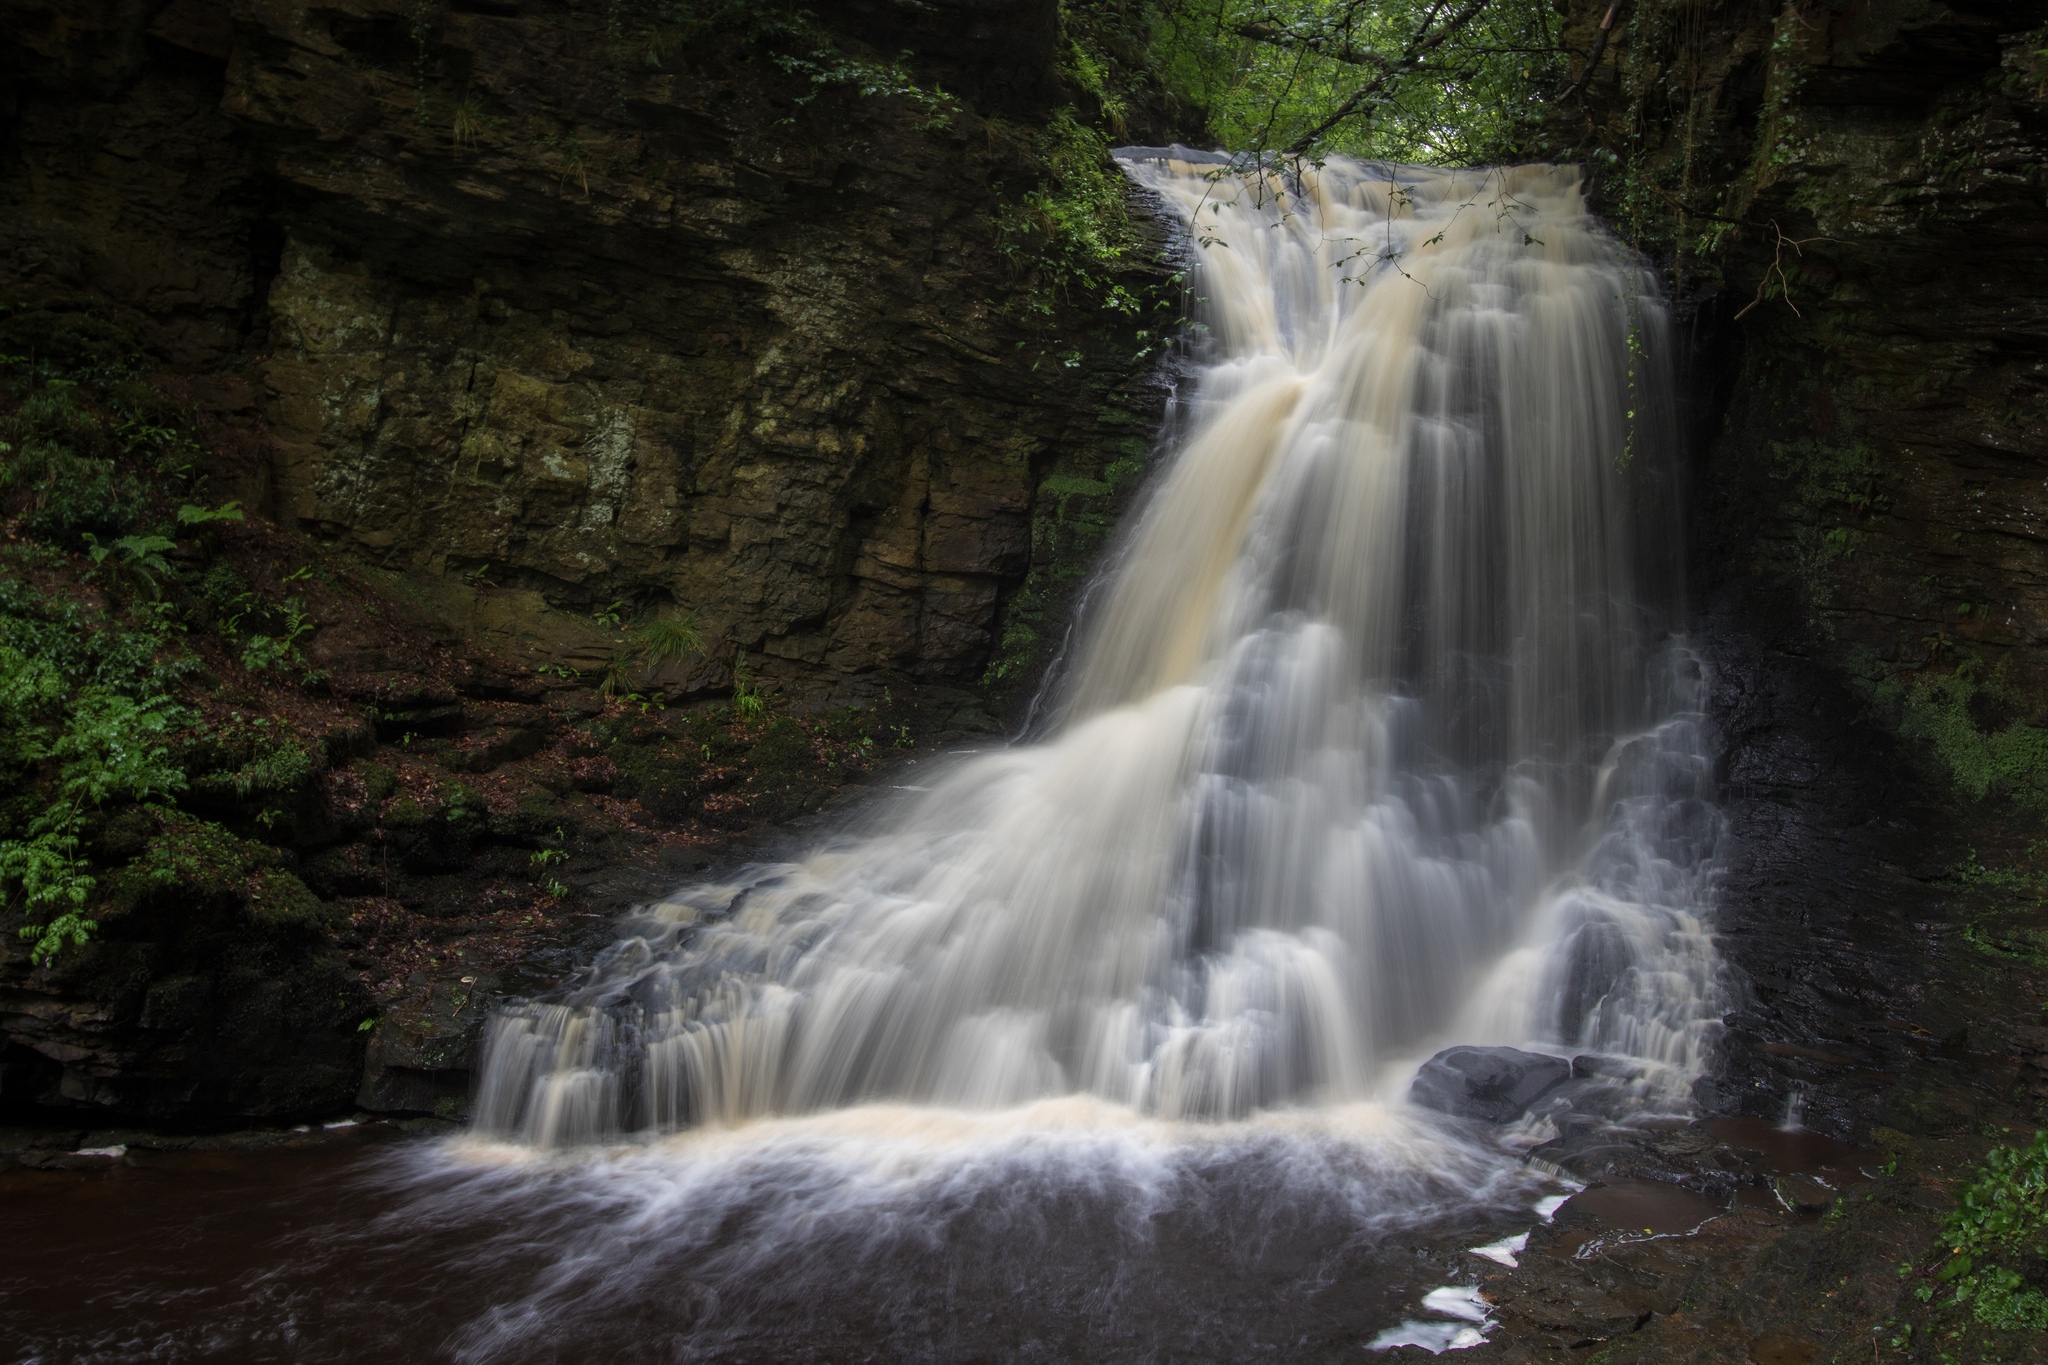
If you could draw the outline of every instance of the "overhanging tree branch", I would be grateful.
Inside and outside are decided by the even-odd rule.
[[[1292,49],[1305,48],[1313,51],[1316,55],[1340,62],[1355,65],[1375,65],[1384,60],[1375,54],[1352,46],[1348,42],[1337,48],[1322,47],[1289,30],[1258,22],[1248,22],[1237,26],[1234,31],[1238,36],[1274,46]]]
[[[1416,69],[1427,55],[1469,24],[1490,4],[1492,0],[1468,0],[1432,29],[1445,0],[1437,0],[1425,14],[1422,23],[1401,54],[1391,59],[1373,56],[1361,64],[1379,64],[1380,70],[1317,125],[1294,141],[1286,150],[1287,155],[1301,156],[1327,133],[1380,95],[1399,77]]]
[[[1583,90],[1597,69],[1608,43],[1621,0],[1611,0],[1601,24],[1581,74],[1563,94],[1558,97],[1557,103],[1562,104]]]

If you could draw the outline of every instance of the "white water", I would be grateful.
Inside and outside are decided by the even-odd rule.
[[[1408,1340],[1445,1350],[1484,1339],[1483,1308],[1465,1287],[1413,1282],[1425,1262],[1370,1250],[1393,1229],[1466,1222],[1496,1238],[1560,1202],[1525,1152],[1559,1133],[1553,1112],[1486,1134],[1402,1103],[1416,1064],[1448,1043],[1501,1043],[1607,1059],[1569,1101],[1606,1119],[1685,1110],[1722,1012],[1709,923],[1717,836],[1698,665],[1675,634],[1678,531],[1671,481],[1665,318],[1650,277],[1586,215],[1571,171],[1429,172],[1334,163],[1302,185],[1211,177],[1212,166],[1153,160],[1128,169],[1192,226],[1203,365],[1148,499],[1097,588],[1043,741],[956,760],[922,793],[804,859],[677,891],[553,999],[503,1008],[490,1022],[474,1136],[441,1152],[417,1186],[452,1219],[486,1216],[545,1268],[458,1336],[458,1355],[485,1359],[659,1332],[688,1358],[831,1357],[845,1341],[944,1360],[1047,1329],[1047,1358],[1149,1358],[1167,1347],[1221,1360],[1304,1334],[1339,1354]],[[1472,1254],[1511,1260],[1509,1235]]]
[[[1264,1109],[1397,1096],[1418,1057],[1451,1040],[1634,1057],[1642,1102],[1682,1106],[1718,1013],[1707,912],[1715,831],[1695,663],[1669,631],[1679,530],[1669,491],[1665,318],[1651,278],[1586,215],[1573,171],[1542,168],[1452,173],[1334,163],[1300,185],[1251,182],[1180,161],[1147,161],[1130,171],[1193,226],[1207,355],[1186,428],[1101,589],[1047,740],[957,762],[926,794],[862,836],[727,885],[689,887],[658,907],[561,1000],[501,1011],[490,1031],[477,1130],[544,1146],[882,1102],[992,1110],[1080,1092],[1164,1120],[1236,1118]]]

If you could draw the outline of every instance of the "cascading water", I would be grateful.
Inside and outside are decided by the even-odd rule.
[[[1362,1347],[1477,1345],[1489,1327],[1476,1267],[1511,1262],[1566,1188],[1552,1159],[1617,1141],[1612,1124],[1684,1108],[1721,1011],[1707,920],[1717,838],[1697,667],[1678,638],[1663,317],[1648,275],[1585,215],[1571,171],[1436,172],[1334,163],[1298,182],[1155,154],[1128,169],[1188,224],[1206,363],[1175,424],[1186,433],[1097,588],[1043,741],[956,760],[931,788],[805,860],[678,892],[551,999],[504,1008],[491,1022],[473,1135],[231,1182],[202,1152],[187,1171],[122,1170],[118,1204],[53,1202],[15,1245],[99,1248],[49,1257],[0,1310],[30,1358],[696,1362],[1357,1360]],[[1402,1102],[1417,1062],[1453,1042],[1603,1054],[1517,1121],[1489,1127]],[[66,1242],[81,1215],[122,1226]]]
[[[926,793],[862,836],[729,884],[689,888],[657,907],[558,1000],[503,1009],[491,1023],[476,1127],[540,1147],[882,1103],[992,1111],[1074,1094],[1157,1120],[1215,1120],[1398,1095],[1418,1057],[1441,1042],[1505,1043],[1633,1058],[1637,1105],[1681,1105],[1716,1019],[1714,954],[1703,926],[1716,828],[1693,661],[1673,636],[1678,530],[1670,487],[1665,318],[1650,275],[1587,215],[1571,170],[1425,171],[1336,162],[1293,181],[1162,154],[1126,164],[1191,230],[1206,363],[1186,414],[1186,432],[1097,593],[1044,740],[959,761]]]

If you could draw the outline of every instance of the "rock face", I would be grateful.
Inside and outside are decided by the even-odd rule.
[[[2048,489],[2039,466],[2048,449],[2048,61],[2040,35],[2048,4],[1781,5],[1750,0],[1700,16],[1662,0],[1624,6],[1598,70],[1552,120],[1553,153],[1604,164],[1600,200],[1624,230],[1670,265],[1704,384],[1695,415],[1705,449],[1698,486],[1699,562],[1707,589],[1732,594],[1775,647],[1810,657],[1849,679],[1908,733],[1930,740],[1973,794],[2025,781],[1999,769],[1995,752],[2048,712],[2038,701],[2048,674]],[[1609,6],[1590,0],[1572,5],[1567,44],[1584,54]]]
[[[1977,854],[2038,839],[2048,648],[2048,546],[2041,533],[2048,434],[2048,69],[2045,4],[1781,5],[1752,0],[1707,10],[1642,0],[1622,6],[1599,65],[1550,120],[1548,154],[1595,164],[1600,207],[1670,271],[1695,377],[1694,639],[1711,663],[1728,837],[1716,935],[1738,979],[1715,1074],[1699,1087],[1706,1108],[1778,1122],[1797,1105],[1815,1129],[1958,1131],[1993,1106],[1949,1079],[1891,1086],[1934,1048],[1960,1048],[2039,992],[2006,958],[1967,947],[2025,903],[2004,886],[1960,874]],[[1566,45],[1587,54],[1608,5],[1572,3]]]
[[[1079,316],[1032,288],[1019,268],[1016,196],[1031,183],[1032,130],[1061,97],[1053,0],[833,6],[836,32],[782,53],[666,6],[595,2],[414,5],[410,0],[8,3],[0,18],[19,37],[0,191],[11,251],[0,280],[16,304],[108,310],[174,368],[212,372],[200,400],[242,412],[255,436],[238,475],[251,501],[401,577],[417,601],[505,654],[555,666],[603,667],[586,625],[593,611],[692,613],[707,640],[702,656],[653,680],[674,694],[728,688],[741,649],[757,675],[814,699],[858,699],[892,681],[971,683],[987,668],[1003,606],[1033,564],[1034,527],[1069,500],[1039,493],[1048,476],[1094,481],[1151,426],[1162,401],[1127,320]],[[911,55],[902,73],[951,94],[862,95],[805,48]]]
[[[100,908],[101,937],[45,968],[0,944],[0,1102],[190,1123],[305,1115],[348,1104],[435,1111],[461,1100],[466,1050],[510,945],[506,906],[553,882],[543,907],[623,902],[590,880],[663,838],[692,840],[813,809],[837,781],[903,746],[991,728],[981,680],[1024,689],[1146,458],[1165,398],[1156,337],[1178,303],[1152,244],[1131,253],[1118,312],[1045,269],[1051,220],[1030,206],[1071,152],[1069,45],[1055,0],[867,0],[787,8],[616,0],[0,0],[0,352],[92,376],[95,353],[148,356],[151,383],[199,411],[212,487],[318,545],[257,575],[271,585],[317,558],[336,596],[306,585],[305,661],[368,732],[313,764],[303,812],[224,802],[204,815],[238,831],[212,881]],[[623,720],[594,689],[715,696],[744,682],[775,700],[775,714],[744,737],[679,709]],[[634,626],[690,615],[703,648],[659,661],[633,655]],[[472,685],[406,653],[370,618],[394,620],[488,682]]]
[[[1491,1123],[1507,1123],[1524,1114],[1535,1101],[1572,1078],[1573,1064],[1563,1059],[1507,1047],[1456,1046],[1438,1053],[1422,1066],[1411,1086],[1409,1102],[1457,1117],[1478,1119]]]

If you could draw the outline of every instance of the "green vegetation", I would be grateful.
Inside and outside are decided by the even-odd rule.
[[[1976,800],[1997,794],[2030,811],[2048,813],[2048,729],[2019,717],[2008,718],[2020,700],[1996,669],[1987,678],[1978,659],[1965,659],[1952,673],[1927,673],[1895,685],[1902,698],[1900,729],[1907,737],[1925,741],[1960,790]]]
[[[748,724],[761,722],[767,715],[768,698],[762,691],[747,661],[746,653],[743,649],[736,652],[733,673],[732,713],[740,722]]]
[[[1951,1287],[1953,1304],[1967,1305],[1976,1322],[2000,1331],[2048,1332],[2048,1166],[2048,1131],[2043,1131],[2026,1146],[1996,1148],[1988,1155],[1978,1179],[1963,1189],[1943,1231],[1949,1255],[1934,1272],[1934,1281]],[[1933,1297],[1932,1286],[1921,1286],[1922,1300]]]
[[[1137,250],[1138,240],[1128,201],[1128,185],[1110,157],[1110,139],[1104,129],[1083,123],[1070,108],[1057,111],[1029,144],[1029,157],[1040,178],[1008,207],[997,221],[999,248],[1019,274],[1030,278],[1036,287],[1026,296],[1028,309],[1048,314],[1077,293],[1122,313],[1136,314],[1141,306],[1133,294],[1110,277]]]
[[[704,638],[693,614],[685,613],[674,616],[658,616],[637,631],[640,658],[649,669],[658,669],[702,652]]]
[[[0,885],[0,906],[22,916],[18,931],[38,964],[91,938],[97,904],[118,904],[171,877],[197,886],[197,868],[236,836],[172,810],[185,798],[263,802],[299,788],[320,761],[268,718],[236,712],[214,724],[192,702],[208,668],[194,632],[210,635],[224,654],[254,672],[303,663],[295,643],[314,628],[298,598],[271,601],[254,592],[218,556],[220,528],[244,518],[238,504],[195,500],[198,442],[187,416],[136,374],[132,353],[116,331],[88,315],[0,309],[0,365],[16,403],[0,424],[0,517],[12,534],[0,552]],[[111,882],[96,844],[133,847],[129,863],[116,856]],[[298,905],[304,888],[266,903]]]
[[[1152,51],[1167,85],[1201,113],[1214,143],[1258,158],[1342,153],[1407,163],[1465,165],[1512,159],[1570,77],[1556,17],[1549,6],[1525,0],[1466,0],[1462,3],[1414,3],[1409,0],[1171,0],[1160,5]]]
[[[847,53],[822,21],[815,6],[796,0],[676,0],[667,22],[648,27],[642,60],[652,69],[663,69],[671,56],[720,33],[736,35],[786,73],[801,78],[810,88],[795,101],[800,109],[830,90],[842,90],[864,98],[893,98],[905,101],[927,114],[927,128],[944,129],[954,103],[940,87],[921,85],[908,71],[902,58],[880,59]],[[623,38],[623,27],[616,24],[615,43]]]
[[[1120,453],[1096,478],[1061,471],[1049,475],[1039,484],[1032,525],[1032,561],[1024,582],[1005,606],[998,644],[981,682],[987,687],[1011,689],[1036,677],[1046,662],[1046,635],[1095,568],[1114,529],[1121,501],[1133,488],[1146,466],[1147,445],[1143,439],[1132,435],[1117,442]]]
[[[82,944],[96,925],[87,913],[98,883],[85,850],[106,812],[124,805],[162,803],[188,785],[175,735],[191,718],[173,696],[177,682],[197,666],[179,639],[185,626],[175,605],[161,600],[179,572],[169,557],[195,525],[162,515],[151,485],[178,479],[189,467],[190,442],[166,422],[158,397],[123,374],[99,328],[60,332],[46,314],[0,313],[8,341],[44,353],[6,357],[16,374],[20,405],[0,427],[0,491],[19,537],[0,554],[0,774],[0,898],[23,913],[33,960],[43,962],[67,943]],[[44,589],[78,560],[86,567],[77,577],[102,589],[96,600]]]
[[[96,924],[85,916],[96,882],[80,849],[91,818],[112,802],[157,800],[179,791],[186,781],[165,737],[180,718],[180,710],[162,695],[136,696],[89,682],[81,685],[46,658],[24,653],[11,643],[0,643],[0,768],[16,794],[7,804],[0,847],[0,891],[17,900],[31,921],[19,932],[33,941],[32,958],[39,963],[67,942],[83,943]],[[29,796],[25,780],[40,769],[49,773],[48,787]],[[0,631],[15,623],[0,617]]]

